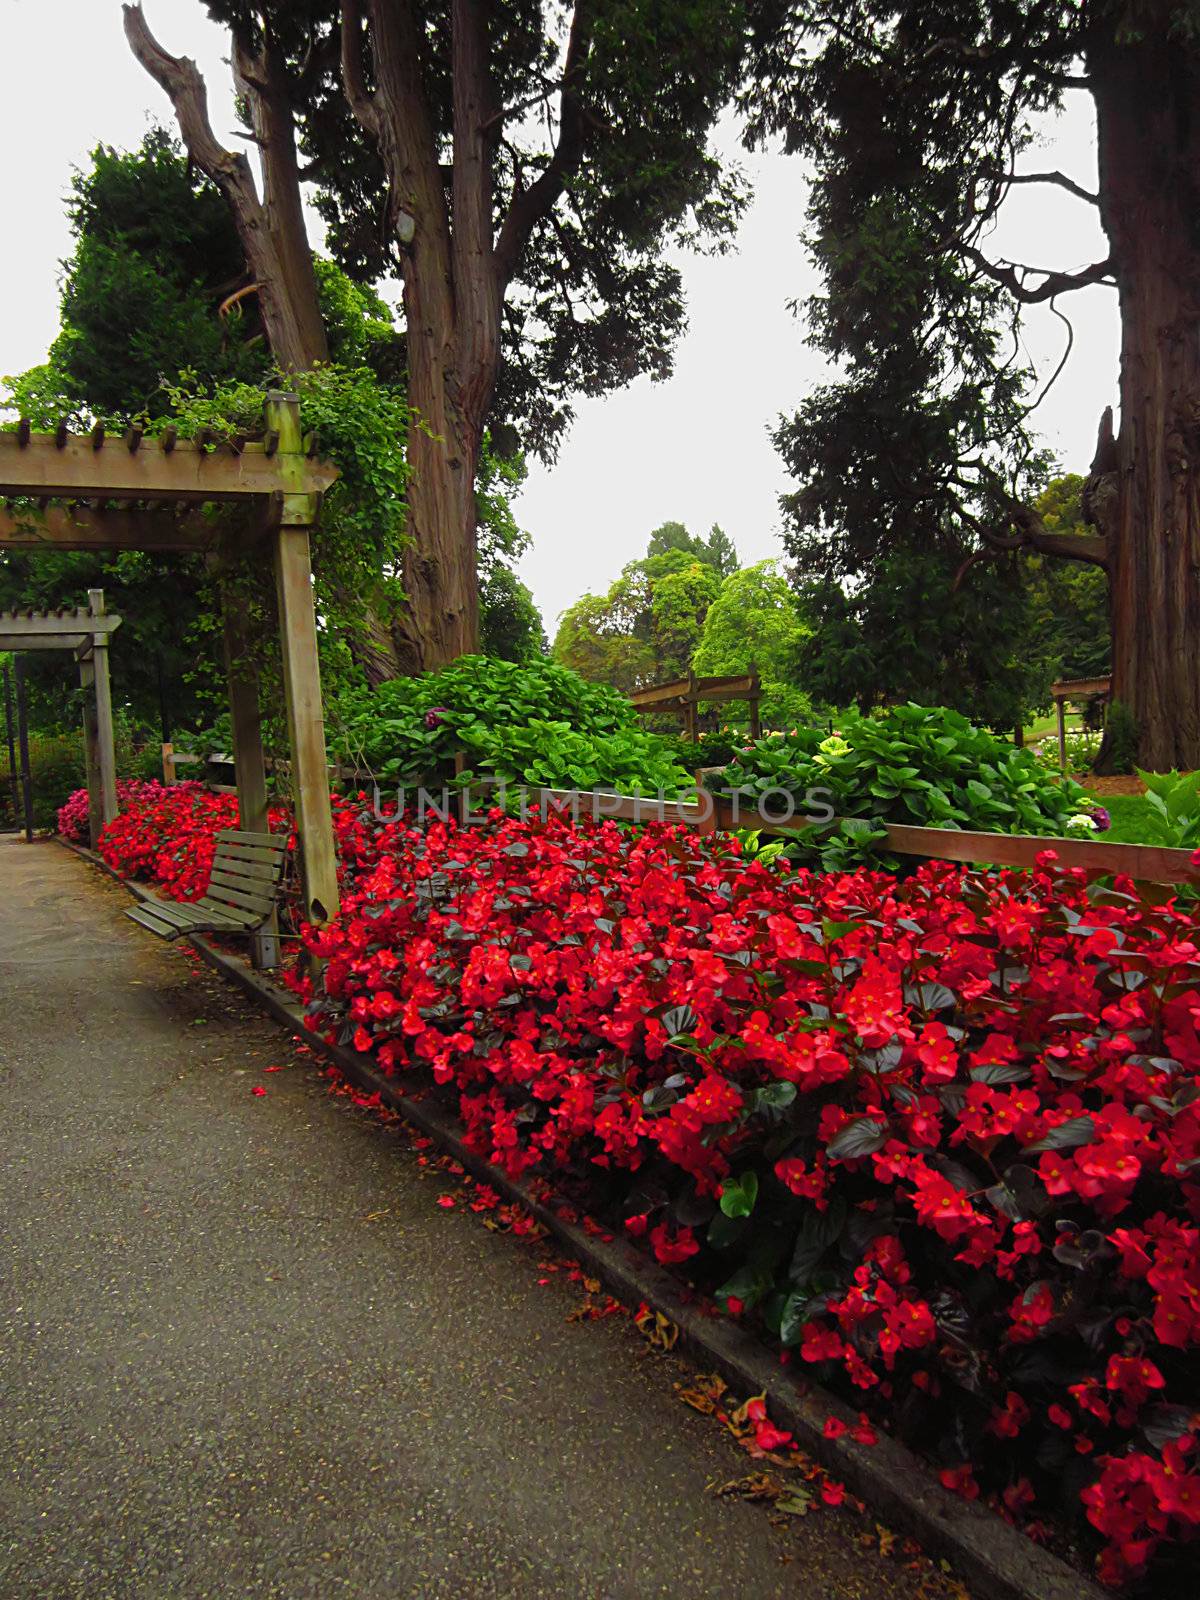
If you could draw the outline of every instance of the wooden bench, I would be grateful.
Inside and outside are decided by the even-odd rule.
[[[124,914],[166,940],[204,931],[248,935],[258,930],[272,916],[287,855],[287,835],[225,830],[216,834],[216,847],[208,889],[202,898],[193,902],[178,902],[153,896]]]

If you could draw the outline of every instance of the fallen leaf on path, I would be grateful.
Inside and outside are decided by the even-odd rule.
[[[679,1339],[679,1328],[660,1312],[653,1311],[643,1304],[639,1309],[634,1318],[635,1325],[653,1347],[670,1351]]]

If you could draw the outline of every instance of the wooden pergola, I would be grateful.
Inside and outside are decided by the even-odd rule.
[[[115,744],[108,655],[110,640],[123,619],[106,612],[103,590],[90,590],[88,611],[78,610],[0,612],[0,650],[20,654],[28,651],[71,650],[78,664],[84,696],[83,726],[89,810],[89,835],[94,849],[104,825],[117,815]],[[32,832],[27,742],[24,721],[23,684],[18,679],[21,704],[22,777],[27,838]]]
[[[749,703],[751,737],[757,739],[761,732],[759,705],[761,697],[761,687],[758,673],[752,669],[748,674],[736,676],[698,678],[694,675],[632,692],[629,696],[631,705],[642,714],[673,715],[681,718],[687,738],[694,743],[698,735],[698,708],[700,702],[717,703],[744,701]]]
[[[237,562],[270,559],[274,565],[304,917],[319,925],[337,913],[338,897],[310,560],[310,532],[318,517],[322,495],[336,479],[337,469],[315,458],[301,435],[298,397],[273,391],[266,398],[262,436],[223,442],[208,432],[186,441],[170,428],[154,439],[135,427],[120,436],[107,436],[102,426],[76,436],[62,423],[53,434],[34,433],[27,421],[0,435],[0,547],[25,549],[128,550],[212,555],[228,573]],[[222,585],[223,631],[241,828],[254,832],[268,832],[268,804],[257,681],[251,663],[247,607],[230,585]],[[206,505],[237,505],[243,512],[232,535],[204,513]]]

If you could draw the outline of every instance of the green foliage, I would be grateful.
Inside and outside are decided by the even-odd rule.
[[[518,577],[513,566],[531,545],[530,535],[517,524],[511,502],[527,474],[523,458],[506,458],[498,454],[493,438],[485,441],[476,481],[478,574],[479,578],[481,647],[482,653],[513,661],[522,661],[547,654],[548,650],[542,619],[528,587]]]
[[[34,824],[37,830],[53,830],[57,812],[74,791],[87,785],[82,731],[78,724],[57,731],[30,733],[29,748]],[[137,777],[162,778],[161,747],[155,742],[139,748],[133,737],[134,731],[124,717],[117,717],[114,729],[117,778]],[[19,789],[14,810],[7,746],[0,737],[0,827],[13,828],[24,825]]]
[[[677,765],[669,743],[637,726],[626,726],[608,735],[575,731],[566,721],[534,721],[527,724],[492,727],[480,721],[462,721],[458,731],[470,764],[467,776],[499,777],[532,785],[655,795],[661,790],[670,798],[692,788],[691,776]]]
[[[901,546],[879,558],[860,582],[841,584],[817,576],[802,589],[801,608],[813,629],[799,644],[797,673],[815,699],[832,705],[855,704],[864,712],[897,700],[946,705],[995,729],[1014,728],[1048,702],[1049,670],[1031,644],[1029,610],[1013,557],[974,570],[970,584],[955,588],[953,564],[939,551]]]
[[[525,661],[546,654],[548,649],[540,613],[529,589],[512,570],[500,561],[489,569],[480,571],[480,611],[481,647],[484,654],[511,661]]]
[[[33,801],[34,826],[40,830],[54,828],[56,811],[74,791],[86,783],[82,734],[77,731],[73,733],[32,734],[30,738],[30,770]],[[0,826],[15,828],[23,825],[22,803],[19,792],[14,805],[6,748],[0,743]]]
[[[822,802],[840,819],[853,819],[832,835],[835,852],[824,861],[830,867],[844,865],[878,836],[872,832],[882,822],[990,832],[1053,835],[1091,831],[1071,821],[1090,808],[1085,792],[1072,781],[1055,782],[1030,754],[973,725],[955,711],[907,704],[867,717],[850,713],[833,736],[811,728],[786,736],[768,736],[736,757],[722,774],[712,776],[709,786],[719,793],[735,790],[779,815],[790,798],[796,816],[817,815]]]
[[[655,681],[656,661],[652,645],[646,640],[626,631],[624,625],[616,620],[610,592],[609,598],[586,593],[562,613],[552,648],[553,659],[593,683],[609,685],[627,692]]]
[[[61,372],[78,403],[96,416],[122,418],[144,410],[159,415],[167,406],[159,385],[187,365],[211,379],[256,381],[270,361],[257,335],[261,331],[253,298],[233,304],[222,317],[218,310],[245,281],[243,252],[224,201],[215,187],[196,173],[167,132],[153,128],[138,150],[126,154],[98,145],[89,170],[74,177],[68,212],[77,244],[64,276],[61,332],[51,353],[51,366]]]
[[[1194,850],[1200,846],[1200,771],[1183,774],[1173,771],[1166,774],[1154,774],[1138,768],[1136,773],[1146,787],[1146,810],[1144,816],[1145,842],[1169,847]]]
[[[744,733],[727,728],[712,732],[702,732],[697,740],[693,742],[681,737],[673,741],[679,763],[691,772],[704,767],[723,766],[733,759],[736,753],[748,744],[748,736]]]
[[[1095,731],[1085,728],[1068,730],[1065,740],[1068,772],[1083,773],[1091,770],[1100,747],[1100,735]],[[1058,772],[1060,768],[1059,748],[1057,734],[1044,740],[1034,753],[1039,763],[1049,771]]]
[[[678,551],[714,569],[722,578],[726,578],[738,569],[738,561],[736,549],[731,539],[718,524],[713,523],[707,538],[691,535],[684,524],[670,520],[653,531],[648,539],[647,558]]]
[[[708,610],[719,594],[724,567],[737,559],[732,544],[716,524],[705,541],[690,535],[682,523],[668,521],[650,534],[646,557],[627,563],[605,597],[585,594],[562,614],[553,647],[554,659],[594,682],[603,682],[626,691],[686,675],[702,633]]]
[[[1111,669],[1111,644],[1107,573],[1093,565],[1030,553],[1023,561],[1022,575],[1027,589],[1029,615],[1027,644],[1043,659],[1048,680],[1105,676]],[[1084,522],[1081,501],[1084,480],[1077,474],[1068,474],[1052,481],[1034,503],[1049,533],[1085,535],[1090,531]]]
[[[809,631],[799,614],[793,592],[774,561],[764,561],[726,576],[706,615],[700,639],[692,658],[692,670],[699,676],[736,676],[757,668],[763,690],[760,713],[764,727],[784,730],[813,720],[813,707],[807,694],[794,685],[800,647]],[[735,709],[742,712],[739,721],[747,721],[743,708],[721,707],[720,716],[726,720]]]
[[[176,728],[190,726],[204,716],[213,696],[223,693],[216,657],[212,586],[199,558],[179,557],[165,560],[144,552],[73,552],[54,550],[10,550],[0,555],[0,609],[86,607],[88,589],[103,589],[108,610],[123,617],[109,654],[114,704],[159,740],[170,738]],[[39,652],[26,658],[31,727],[48,733],[79,725],[78,670],[69,653]]]
[[[1011,166],[1034,137],[1040,116],[1057,104],[1095,7],[950,1],[932,13],[927,5],[876,0],[840,7],[755,4],[756,50],[746,101],[754,137],[777,136],[813,164],[809,240],[823,283],[806,305],[810,340],[838,372],[780,425],[774,438],[797,487],[785,500],[786,545],[814,618],[804,682],[825,699],[868,706],[901,697],[955,705],[993,726],[1013,727],[1027,709],[1042,703],[1052,668],[1036,630],[1077,597],[1072,580],[1046,580],[1032,601],[1023,594],[1015,557],[983,562],[987,533],[1003,541],[1022,529],[1021,513],[1044,486],[1049,464],[1031,434],[1032,375],[1018,336],[1019,302],[986,266],[989,227],[1007,189],[996,177],[998,150]],[[1050,654],[1066,660],[1084,643],[1068,627]],[[1094,611],[1095,579],[1082,578]]]
[[[675,763],[670,743],[643,731],[626,699],[608,688],[587,683],[568,670],[544,659],[521,664],[470,655],[437,672],[387,682],[373,692],[347,692],[330,711],[330,742],[339,759],[359,765],[384,785],[445,780],[457,751],[468,752],[472,773],[555,787],[663,788],[672,793],[689,786],[689,775]]]

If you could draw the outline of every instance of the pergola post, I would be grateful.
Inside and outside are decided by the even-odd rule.
[[[310,528],[316,517],[318,497],[310,493],[284,491],[277,497],[274,559],[284,684],[292,759],[292,783],[299,848],[304,917],[319,925],[335,916],[339,905],[310,556]],[[281,460],[303,462],[298,397],[272,391],[266,405],[267,429],[277,440]]]
[[[95,656],[88,654],[79,660],[80,683],[83,694],[83,711],[82,715],[89,825],[89,839],[92,850],[97,849],[104,824],[104,804],[100,777],[99,740],[95,686]]]
[[[1067,776],[1068,762],[1066,736],[1066,719],[1065,710],[1066,702],[1064,696],[1056,696],[1055,701],[1057,717],[1057,731],[1059,755],[1060,772],[1063,777]]]
[[[18,655],[15,660],[18,731],[24,828],[27,843],[32,843],[34,835],[33,802],[28,732],[28,715],[25,668],[22,658]]]
[[[685,719],[685,737],[692,745],[698,741],[699,731],[699,710],[697,694],[696,681],[694,673],[689,673]]]
[[[96,708],[96,732],[102,817],[105,826],[118,815],[116,771],[115,736],[112,708],[107,633],[97,633],[92,636],[93,673]],[[98,619],[106,614],[103,590],[89,590],[89,612]]]
[[[6,664],[3,669],[7,748],[14,830],[20,830],[20,785],[15,742],[15,725],[10,666]]]
[[[232,729],[240,829],[250,832],[269,833],[269,811],[257,674],[252,660],[247,601],[232,585],[222,580],[220,587],[223,627],[223,641]],[[273,969],[279,964],[277,915],[273,910],[269,921],[251,937],[252,964],[259,969]]]

